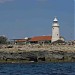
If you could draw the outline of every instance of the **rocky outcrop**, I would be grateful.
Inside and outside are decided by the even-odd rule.
[[[21,63],[25,62],[23,63],[28,62],[44,62],[42,61],[47,62],[75,62],[75,53],[71,53],[60,51],[49,51],[46,50],[42,51],[36,51],[22,52],[14,52],[16,53],[12,52],[0,52],[0,62],[11,62],[9,63],[16,62],[23,62]]]

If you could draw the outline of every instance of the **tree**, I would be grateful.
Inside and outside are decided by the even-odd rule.
[[[6,44],[7,42],[7,38],[4,36],[0,36],[0,44]]]

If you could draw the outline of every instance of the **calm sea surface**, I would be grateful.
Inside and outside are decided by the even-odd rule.
[[[0,64],[0,75],[75,75],[75,63],[28,63],[26,64]]]

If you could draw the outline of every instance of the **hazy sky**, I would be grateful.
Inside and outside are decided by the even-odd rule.
[[[55,16],[57,16],[60,26],[60,30],[61,36],[65,37],[65,39],[72,40],[70,39],[74,39],[74,8],[75,10],[74,5],[74,0],[0,0],[0,35],[4,35],[8,37],[9,39],[20,38],[29,37],[43,35],[51,35],[52,29],[52,23]]]

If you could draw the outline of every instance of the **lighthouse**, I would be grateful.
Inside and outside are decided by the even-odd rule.
[[[59,40],[60,36],[59,28],[59,24],[57,18],[55,17],[53,21],[52,28],[52,42]]]

